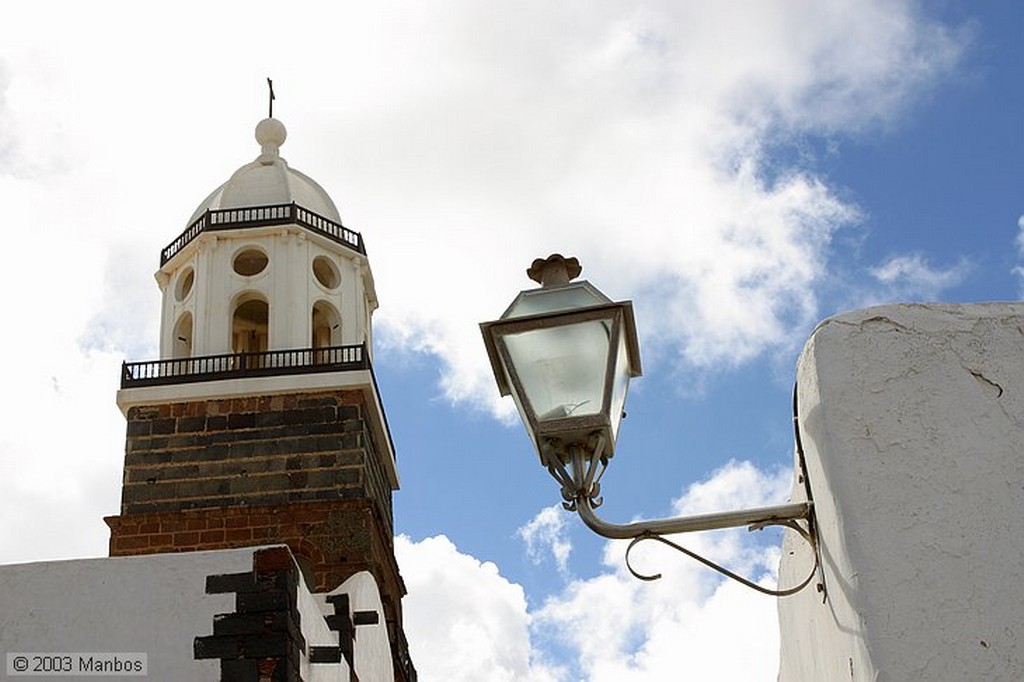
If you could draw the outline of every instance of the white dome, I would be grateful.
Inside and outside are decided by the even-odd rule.
[[[213,210],[293,203],[340,224],[341,219],[335,204],[323,188],[308,176],[289,167],[287,163],[279,154],[279,147],[284,143],[287,134],[284,125],[276,119],[268,118],[260,122],[256,128],[256,138],[263,150],[256,160],[241,167],[223,184],[211,193],[198,207],[188,221],[189,226],[209,209]]]

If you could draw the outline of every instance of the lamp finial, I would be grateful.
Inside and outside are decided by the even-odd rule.
[[[564,286],[581,274],[582,268],[576,257],[566,258],[556,252],[545,259],[535,259],[526,274],[533,280],[541,284],[542,288],[548,288]]]

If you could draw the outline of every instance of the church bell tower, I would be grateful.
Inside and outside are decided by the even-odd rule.
[[[117,403],[128,420],[120,515],[108,517],[111,556],[214,550],[277,544],[288,545],[312,593],[327,593],[358,572],[369,571],[378,585],[392,649],[396,681],[411,682],[414,676],[402,627],[401,599],[405,591],[393,550],[392,492],[398,488],[395,452],[372,368],[372,314],[378,303],[362,235],[343,226],[336,205],[316,181],[290,167],[279,154],[287,134],[282,122],[270,117],[256,126],[259,157],[240,168],[198,206],[183,232],[162,250],[156,278],[162,292],[160,360],[124,363]]]

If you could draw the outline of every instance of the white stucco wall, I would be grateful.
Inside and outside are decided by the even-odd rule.
[[[351,670],[347,662],[343,659],[338,663],[322,664],[311,664],[308,659],[309,646],[338,646],[338,635],[329,629],[324,617],[334,612],[321,608],[321,595],[311,594],[303,581],[303,585],[298,594],[297,607],[300,614],[301,625],[307,646],[307,655],[303,657],[300,663],[300,674],[306,682],[349,682]]]
[[[0,567],[0,642],[4,652],[59,653],[146,653],[149,679],[163,681],[216,682],[220,680],[219,660],[194,660],[193,639],[212,634],[214,615],[235,612],[235,594],[205,594],[206,576],[251,572],[254,552],[260,548],[18,564]],[[326,627],[317,597],[310,595],[304,584],[299,588],[298,603],[301,625],[308,651],[311,646],[337,646],[337,635]],[[304,656],[300,666],[305,680],[348,682],[351,673],[346,662],[311,666]],[[6,656],[0,659],[0,679],[6,679]],[[97,677],[64,677],[60,679],[93,679]],[[386,661],[378,665],[390,665],[390,650]]]
[[[825,594],[812,588],[779,601],[782,647],[779,679],[785,682],[855,681],[1024,680],[1024,457],[1024,304],[897,305],[852,312],[826,321],[813,333],[798,364],[798,390],[801,431],[820,535]],[[782,584],[793,584],[805,575],[810,559],[801,543],[787,537],[780,574]],[[803,485],[794,486],[799,499]]]
[[[360,611],[373,611],[379,615],[379,623],[372,625],[360,625],[355,628],[354,659],[354,666],[361,682],[392,682],[395,678],[390,644],[384,610],[378,586],[371,573],[363,571],[353,575],[330,594],[348,594],[351,609],[353,613]]]
[[[80,652],[147,653],[149,679],[215,682],[221,678],[218,660],[193,660],[193,638],[211,634],[214,614],[234,611],[234,594],[206,595],[205,588],[206,575],[244,572],[252,569],[252,549],[138,557],[122,557],[19,564],[0,567],[0,640],[5,652]],[[0,679],[7,679],[4,659]]]

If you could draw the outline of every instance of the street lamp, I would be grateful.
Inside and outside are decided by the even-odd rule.
[[[638,542],[656,539],[759,591],[780,596],[794,593],[808,584],[817,570],[818,557],[811,502],[620,524],[605,522],[594,511],[602,502],[600,480],[614,452],[630,378],[641,375],[640,355],[631,301],[614,302],[587,281],[572,282],[583,271],[577,259],[554,254],[546,259],[536,259],[527,273],[541,287],[520,292],[500,319],[479,325],[501,396],[511,394],[543,464],[560,485],[565,509],[577,512],[588,527],[605,538],[631,540],[626,559],[629,570],[640,579],[658,578],[639,574],[629,564],[629,552]],[[749,581],[663,537],[670,534],[745,526],[755,531],[770,525],[786,526],[798,532],[815,550],[815,565],[806,581],[786,590],[769,590]]]

